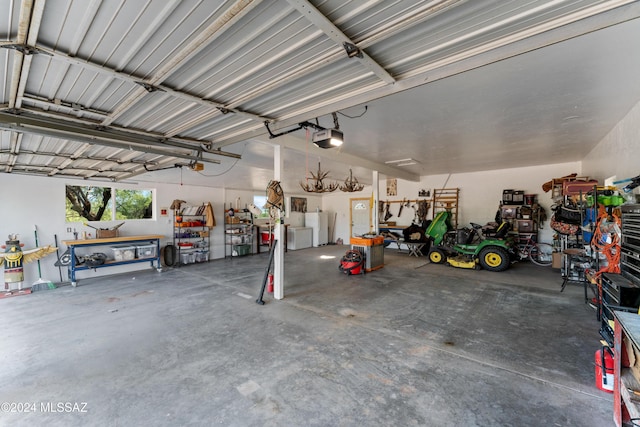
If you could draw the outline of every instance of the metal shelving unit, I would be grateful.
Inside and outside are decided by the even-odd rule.
[[[179,213],[174,213],[174,221],[173,244],[176,248],[177,254],[176,265],[182,265],[200,262],[206,262],[209,260],[210,240],[210,232],[206,224],[205,204],[198,206],[196,210],[185,210],[190,208],[185,208]]]
[[[246,209],[234,211],[233,215],[229,215],[229,210],[225,214],[225,257],[233,257],[249,255],[254,253],[254,248],[257,241],[256,236],[256,228],[253,222],[253,214]]]

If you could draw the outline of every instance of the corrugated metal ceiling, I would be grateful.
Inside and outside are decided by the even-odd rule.
[[[25,173],[119,180],[156,168],[181,162],[218,162],[224,151],[210,151],[265,133],[264,120],[275,130],[342,108],[420,85],[431,71],[548,31],[634,2],[628,1],[565,0],[547,1],[312,0],[230,1],[166,0],[129,1],[119,0],[0,0],[4,18],[0,22],[0,72],[3,78],[0,88],[0,169],[7,173]],[[349,58],[342,44],[346,41],[360,48],[363,58]],[[394,171],[388,165],[380,164],[380,171]],[[415,177],[398,169],[396,176]],[[367,158],[367,151],[351,154]]]

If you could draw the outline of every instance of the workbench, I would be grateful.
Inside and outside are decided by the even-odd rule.
[[[145,262],[150,262],[152,269],[155,261],[157,271],[162,271],[161,265],[160,240],[166,236],[160,235],[138,235],[136,236],[130,236],[106,238],[61,241],[69,248],[70,262],[67,267],[68,269],[68,276],[73,287],[77,286],[76,273],[78,271],[101,268]],[[126,243],[133,245],[140,244],[155,245],[156,248],[154,257],[138,258],[118,261],[112,260],[107,260],[104,264],[88,266],[88,265],[77,264],[76,250],[92,247],[121,245]]]

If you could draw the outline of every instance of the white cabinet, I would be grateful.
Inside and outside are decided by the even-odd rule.
[[[328,244],[328,212],[311,212],[309,213],[305,213],[305,227],[312,229],[312,245],[315,247]]]

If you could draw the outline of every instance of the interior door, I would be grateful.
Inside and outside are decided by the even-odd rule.
[[[359,236],[371,232],[371,211],[370,198],[354,198],[350,200],[351,233],[351,237]]]

